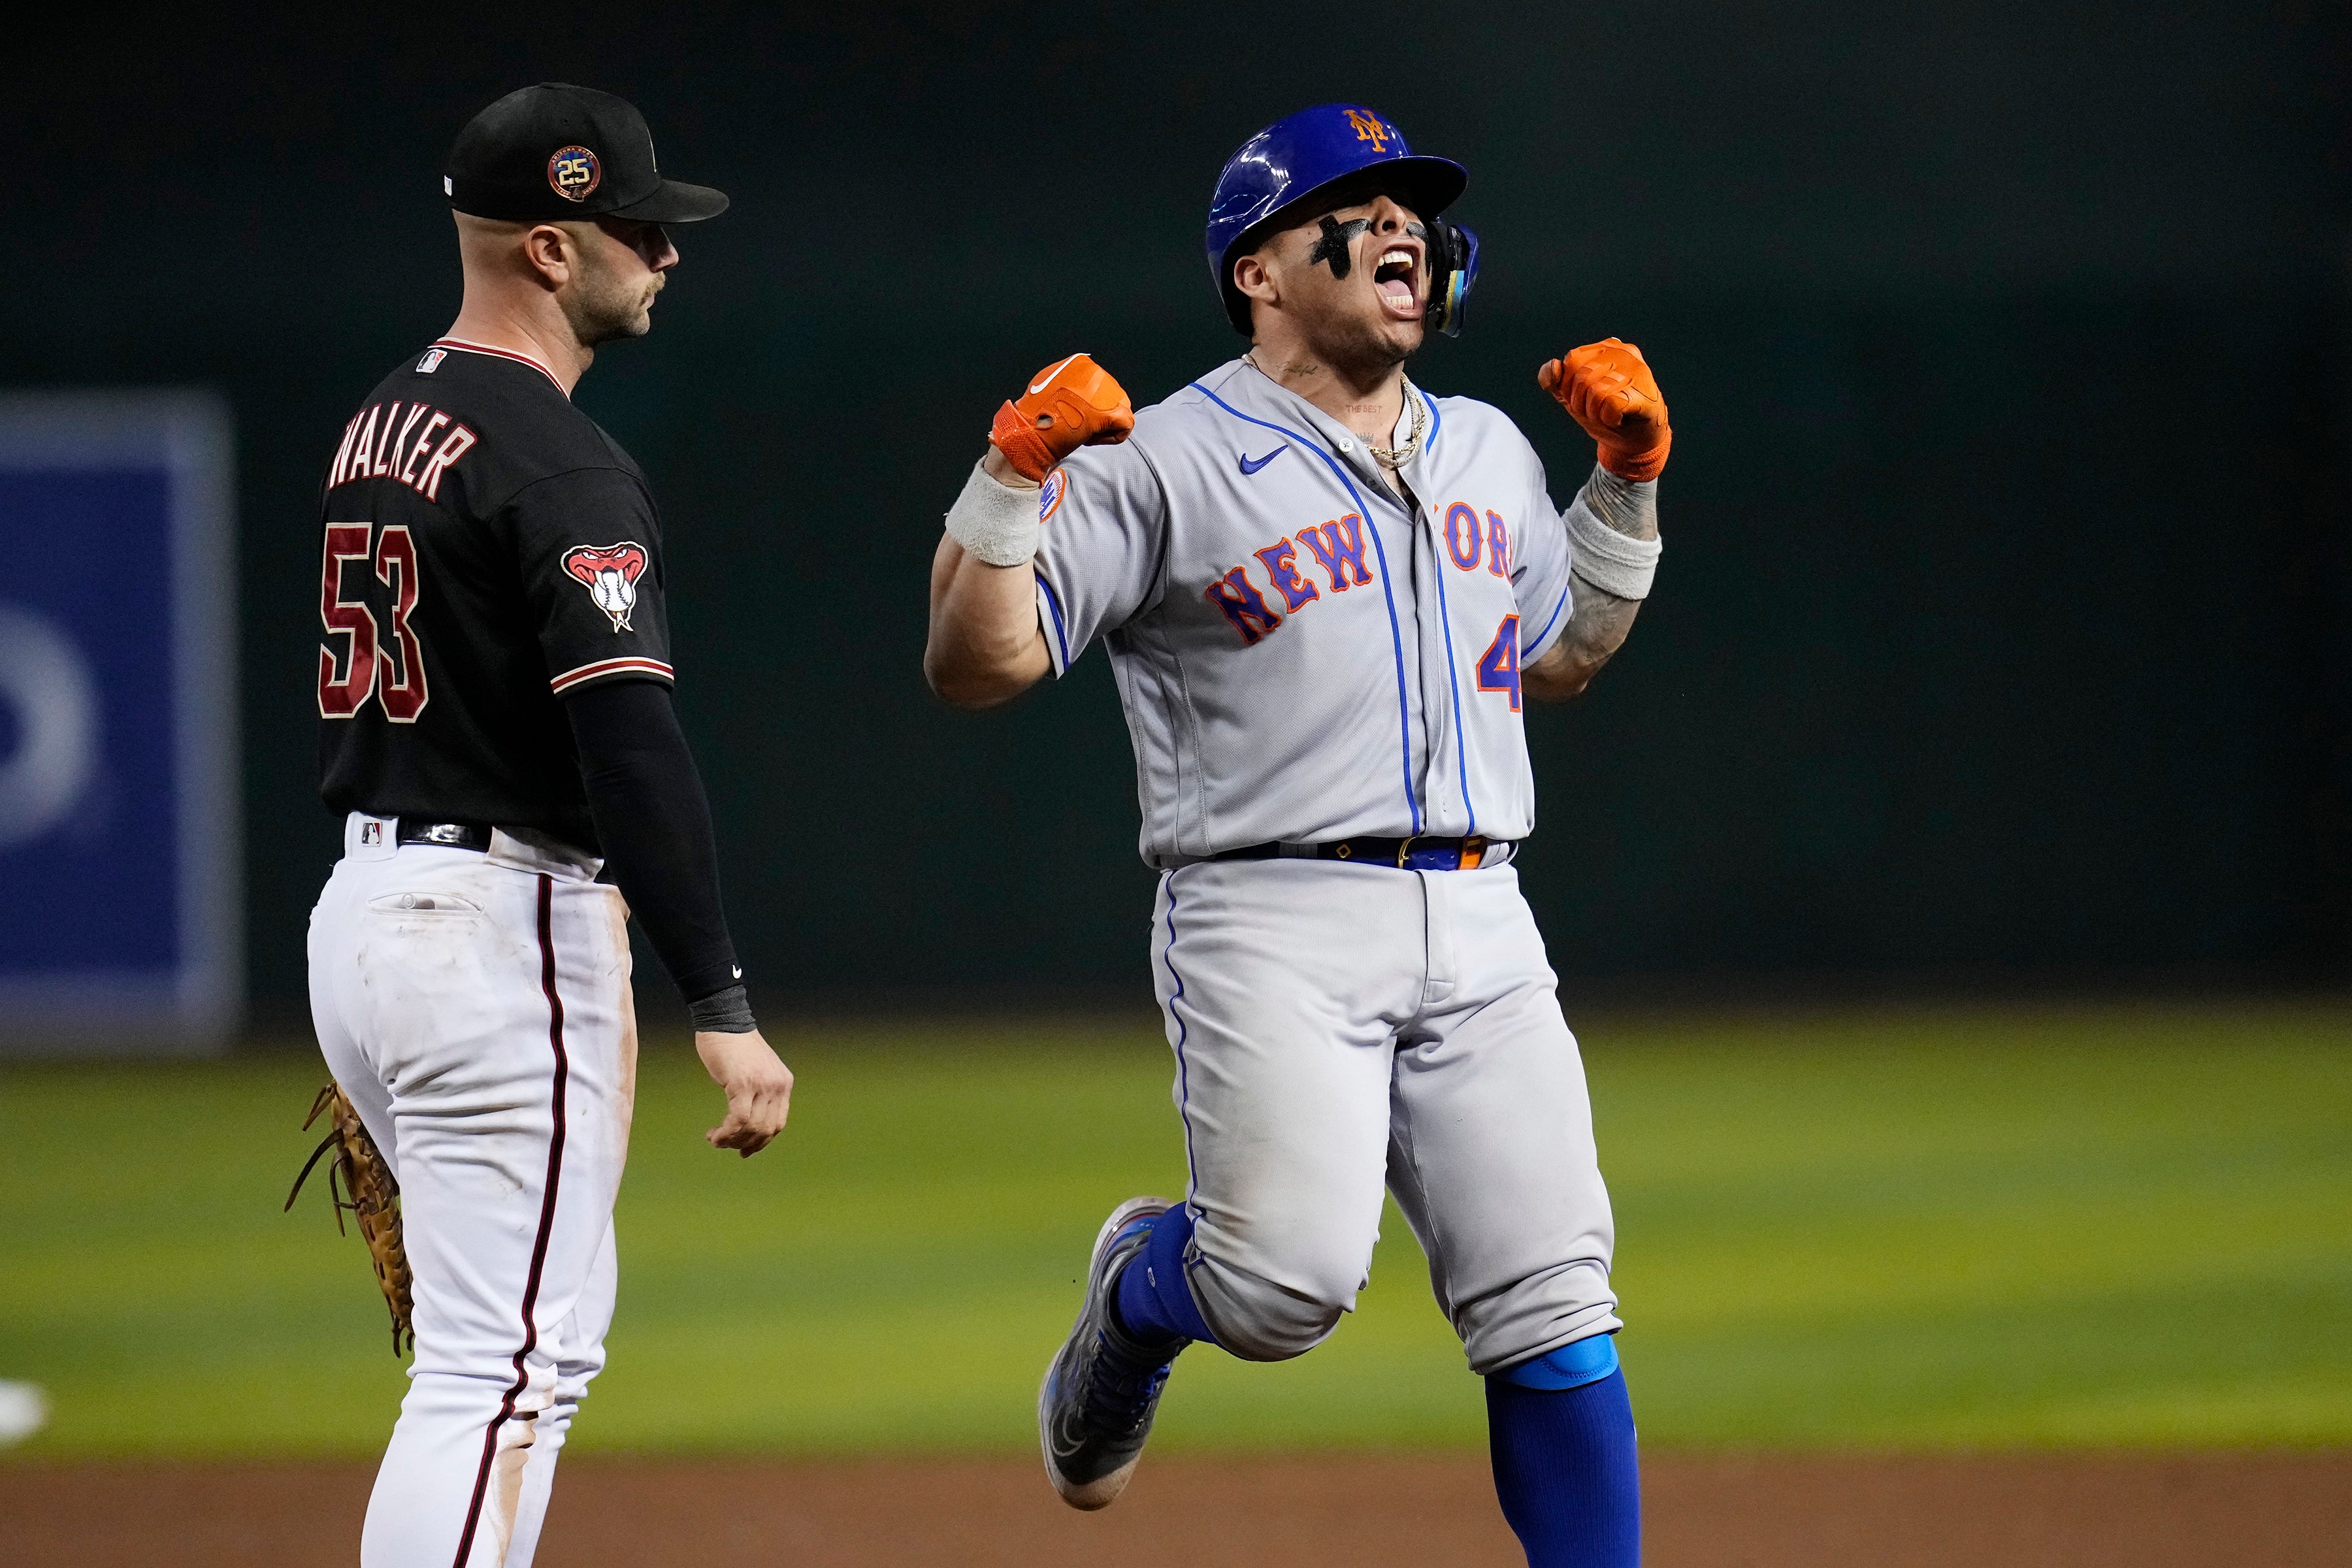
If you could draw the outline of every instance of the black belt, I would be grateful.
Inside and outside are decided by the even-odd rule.
[[[1478,837],[1460,837],[1421,836],[1400,837],[1365,837],[1313,844],[1266,843],[1231,850],[1209,857],[1217,861],[1303,858],[1348,861],[1416,870],[1475,869],[1483,864],[1501,863],[1516,847],[1514,841],[1498,841]]]
[[[398,820],[397,844],[460,848],[486,852],[490,847],[493,828],[487,825],[459,821],[425,821],[403,817]]]

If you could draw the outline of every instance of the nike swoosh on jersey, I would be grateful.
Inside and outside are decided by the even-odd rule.
[[[1239,468],[1244,475],[1253,475],[1288,449],[1286,444],[1273,449],[1262,458],[1253,459],[1244,453],[1239,455]]]
[[[1047,371],[1037,383],[1029,386],[1028,393],[1032,395],[1037,395],[1052,383],[1053,379],[1059,372],[1083,354],[1083,351],[1079,353],[1075,353]]]

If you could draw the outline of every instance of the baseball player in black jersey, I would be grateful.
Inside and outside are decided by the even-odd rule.
[[[709,1142],[751,1155],[783,1127],[793,1078],[756,1029],[722,912],[709,805],[673,709],[661,521],[640,468],[569,398],[601,342],[644,334],[675,252],[666,226],[716,216],[728,204],[719,191],[663,179],[644,120],[626,101],[583,88],[546,83],[499,99],[460,132],[444,175],[464,262],[465,301],[450,333],[404,360],[366,399],[341,434],[324,483],[317,692],[322,795],[345,819],[344,851],[312,915],[309,949],[313,1014],[324,1054],[397,1176],[415,1284],[413,1379],[367,1510],[361,1561],[368,1568],[525,1568],[534,1552],[561,1445],[588,1381],[601,1369],[616,1277],[612,1215],[631,1118],[636,1043],[626,921],[633,913],[691,1007],[698,1049],[728,1103]]]

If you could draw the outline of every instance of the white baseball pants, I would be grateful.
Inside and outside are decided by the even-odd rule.
[[[625,908],[617,889],[593,881],[599,863],[562,847],[498,832],[488,852],[395,844],[395,823],[354,814],[347,824],[345,851],[312,914],[309,945],[312,1013],[327,1065],[354,1103],[400,1182],[407,1251],[415,1273],[415,1342],[410,1385],[377,1478],[363,1529],[362,1568],[527,1568],[535,1550],[562,1443],[588,1383],[601,1369],[616,1282],[612,1211],[628,1145],[636,1052]]]
[[[1614,1223],[1598,1165],[1581,1058],[1557,1002],[1556,981],[1512,866],[1425,873],[1315,859],[1190,864],[1162,876],[1155,913],[1154,973],[1178,1070],[1173,1091],[1184,1125],[1196,1229],[1186,1274],[1197,1306],[1228,1351],[1258,1361],[1297,1356],[1329,1333],[1368,1277],[1386,1181],[1428,1257],[1434,1292],[1481,1375],[1619,1325],[1608,1278]]]

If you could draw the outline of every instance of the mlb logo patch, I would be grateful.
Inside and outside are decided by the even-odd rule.
[[[367,820],[361,824],[359,833],[359,843],[362,847],[373,848],[381,847],[383,841],[385,824],[377,820]]]
[[[418,374],[432,374],[446,356],[446,351],[436,347],[427,352],[415,368]]]

